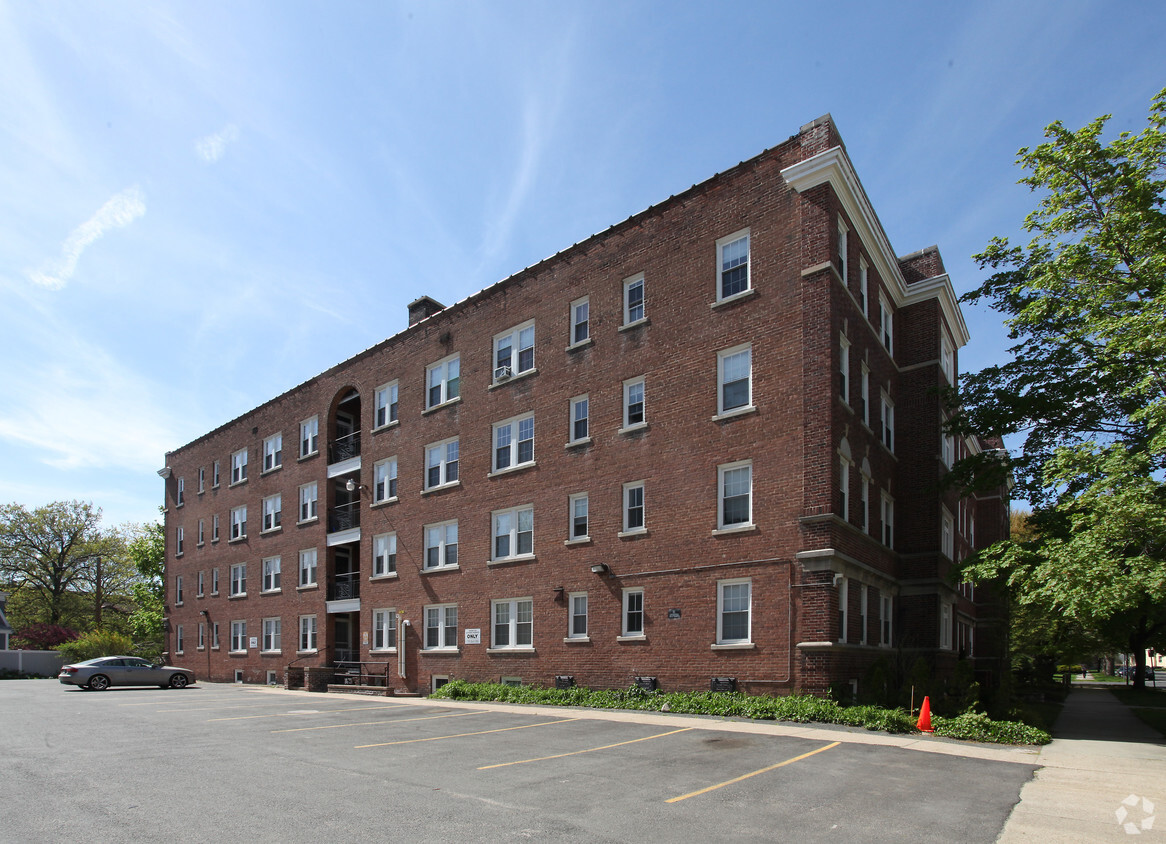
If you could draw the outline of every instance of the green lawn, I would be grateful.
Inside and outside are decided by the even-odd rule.
[[[1138,691],[1131,688],[1113,688],[1109,690],[1120,700],[1128,706],[1137,717],[1166,737],[1166,689],[1150,687],[1142,691]]]

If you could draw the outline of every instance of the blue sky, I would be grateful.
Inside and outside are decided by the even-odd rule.
[[[111,524],[152,519],[161,500],[163,454],[406,327],[406,303],[423,294],[449,304],[766,149],[823,113],[831,112],[894,247],[901,255],[938,243],[958,292],[975,287],[984,277],[970,258],[996,234],[1014,235],[1033,202],[1013,162],[1018,148],[1040,142],[1043,126],[1058,118],[1072,128],[1111,112],[1113,129],[1142,129],[1151,97],[1166,84],[1165,5],[1096,2],[854,3],[818,4],[586,2],[198,2],[0,2],[0,459],[0,502],[94,501]],[[972,310],[961,367],[971,371],[999,359],[1007,342],[996,314]]]

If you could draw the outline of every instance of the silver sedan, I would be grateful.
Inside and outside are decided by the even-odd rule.
[[[112,686],[143,686],[152,685],[180,689],[196,681],[194,673],[188,669],[153,663],[144,658],[129,656],[110,656],[92,659],[70,665],[63,666],[58,677],[60,683],[93,690],[103,691]]]

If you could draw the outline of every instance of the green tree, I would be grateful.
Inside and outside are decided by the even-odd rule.
[[[163,645],[164,621],[164,586],[165,538],[163,525],[157,523],[151,523],[143,526],[138,534],[128,544],[128,554],[139,577],[131,589],[136,608],[129,618],[130,628],[141,649],[161,651]]]
[[[1166,198],[1166,93],[1165,89],[1152,100],[1147,128],[1138,134],[1123,132],[1107,144],[1102,137],[1108,115],[1072,132],[1058,122],[1046,127],[1046,144],[1020,150],[1018,163],[1029,172],[1021,181],[1042,197],[1023,225],[1033,238],[1019,247],[997,237],[976,260],[994,273],[964,301],[986,300],[1005,316],[1014,344],[1009,361],[964,378],[953,428],[983,436],[1022,435],[1022,452],[1006,458],[994,451],[957,464],[952,481],[969,486],[998,483],[1006,472],[1015,477],[1018,493],[1034,503],[1033,538],[1002,542],[966,560],[963,572],[972,579],[1004,577],[1021,605],[1060,616],[1138,656],[1137,685],[1144,685],[1144,647],[1160,642],[1166,626],[1166,498],[1160,478],[1166,465]]]

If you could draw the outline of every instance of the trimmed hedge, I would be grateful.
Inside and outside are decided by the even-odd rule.
[[[430,697],[457,700],[656,711],[795,722],[836,724],[901,734],[916,732],[914,719],[904,710],[867,706],[842,706],[832,700],[806,695],[774,696],[756,696],[735,692],[649,692],[637,687],[614,690],[592,690],[582,687],[557,689],[455,680],[435,691]],[[1044,744],[1052,739],[1047,733],[1016,722],[993,722],[984,715],[970,713],[953,718],[932,717],[936,735],[986,742],[1025,744]]]

